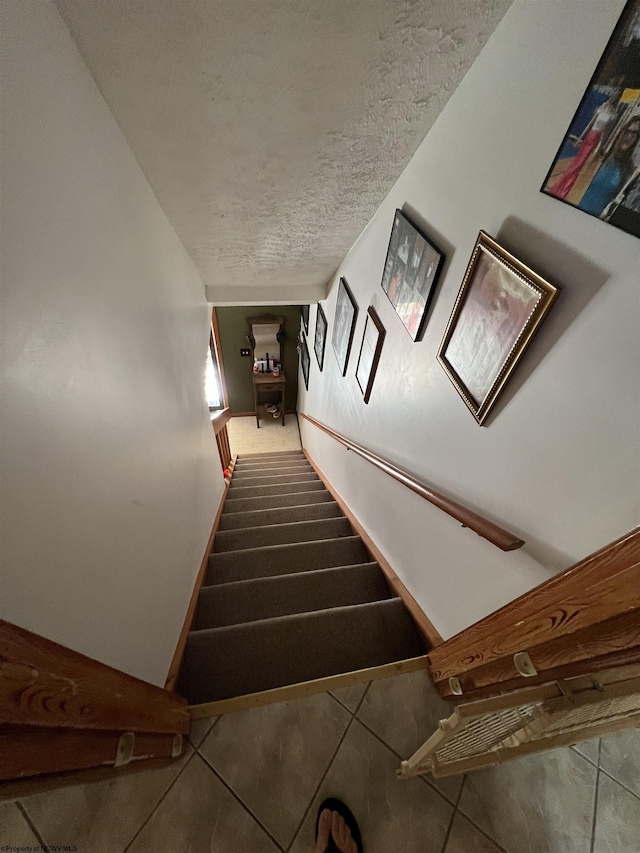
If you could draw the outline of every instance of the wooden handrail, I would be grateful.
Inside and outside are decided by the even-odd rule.
[[[515,550],[525,545],[523,540],[465,507],[440,494],[424,483],[387,461],[369,451],[304,413],[300,413],[303,418],[370,463],[410,489],[417,494],[460,522],[463,527],[467,527],[505,552]]]
[[[215,413],[211,419],[212,426],[216,435],[226,426],[231,417],[231,411],[229,407],[227,407]]]

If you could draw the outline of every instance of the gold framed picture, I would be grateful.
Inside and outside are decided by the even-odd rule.
[[[558,295],[558,288],[527,267],[484,232],[480,231],[438,353],[438,360],[479,424],[483,424],[508,379]]]

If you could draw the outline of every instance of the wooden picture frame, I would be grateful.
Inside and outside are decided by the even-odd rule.
[[[413,341],[418,341],[423,334],[431,301],[445,260],[445,254],[398,208],[395,213],[381,284],[383,290]]]
[[[314,349],[320,372],[323,369],[327,330],[328,326],[327,319],[321,306],[318,302],[317,306],[316,321],[314,344]]]
[[[480,231],[438,353],[438,360],[479,425],[483,423],[500,394],[505,384],[558,295],[558,288],[527,267],[484,232]]]
[[[304,330],[306,335],[308,335],[309,329],[309,317],[310,305],[302,305],[301,308],[301,316]]]
[[[305,389],[308,390],[309,386],[310,358],[308,347],[305,335],[301,333],[300,360],[304,379]]]
[[[358,306],[345,279],[341,277],[339,282],[332,337],[332,344],[342,376],[346,374],[358,313]]]
[[[365,405],[369,402],[370,397],[381,354],[383,344],[386,335],[386,331],[375,309],[371,305],[367,312],[361,345],[355,374],[358,385],[363,394]]]

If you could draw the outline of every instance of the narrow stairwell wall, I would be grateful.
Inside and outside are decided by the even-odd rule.
[[[201,278],[162,211],[51,0],[22,0],[3,4],[2,45],[2,431],[0,617],[156,685],[164,682],[224,486],[203,391],[210,318]]]
[[[625,2],[605,3],[515,0],[396,184],[341,265],[322,304],[330,328],[323,372],[312,355],[308,392],[300,376],[299,409],[525,539],[525,548],[505,555],[305,422],[301,422],[303,445],[358,518],[445,639],[631,529],[640,517],[638,481],[640,452],[640,333],[638,305],[639,239],[539,192],[541,185]],[[437,361],[437,353],[480,228],[488,232],[525,263],[557,283],[562,292],[524,358],[516,368],[486,426],[479,428]],[[380,286],[395,208],[402,208],[446,252],[447,260],[421,342],[413,343]],[[346,377],[342,377],[330,344],[339,276],[345,276],[360,308]],[[354,375],[368,306],[373,304],[387,332],[369,404],[365,405]],[[310,340],[315,335],[315,307],[311,307]]]

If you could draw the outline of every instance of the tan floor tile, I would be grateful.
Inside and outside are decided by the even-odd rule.
[[[466,779],[459,805],[460,810],[509,853],[589,853],[595,791],[596,767],[568,747],[506,762],[495,767],[470,773]]]
[[[196,748],[200,745],[214,724],[218,717],[209,717],[192,721],[191,728],[189,734],[189,739]]]
[[[640,849],[640,800],[601,772],[599,779],[597,810],[593,853],[637,853]]]
[[[356,709],[368,685],[368,683],[354,685],[350,687],[336,689],[329,692],[353,713]]]
[[[600,765],[605,771],[631,790],[640,797],[640,729],[635,728],[604,736],[601,741]],[[640,841],[638,846],[640,851]]]
[[[0,804],[0,850],[6,849],[11,851],[15,848],[29,848],[39,846],[39,841],[33,833],[16,803],[9,802]]]
[[[344,801],[354,813],[362,832],[364,849],[369,853],[388,853],[395,850],[404,853],[440,853],[452,813],[452,807],[434,790],[419,779],[400,781],[396,778],[397,758],[376,738],[354,719],[331,767],[292,847],[290,853],[312,853],[316,816],[319,805],[326,797],[334,796]]]
[[[277,848],[262,829],[215,775],[197,752],[129,849],[128,853],[277,853]]]
[[[486,838],[478,829],[459,812],[455,816],[450,835],[445,849],[445,853],[501,853],[500,849],[491,841]]]
[[[261,427],[257,429],[255,417],[247,417],[231,418],[228,424],[228,431],[230,446],[232,454],[245,454],[288,451],[298,451],[302,449],[296,414],[286,415],[284,428],[280,419],[261,417]]]
[[[425,669],[373,682],[357,713],[358,717],[387,744],[404,759],[408,758],[437,730],[439,721],[449,716],[453,711],[453,706],[441,699]],[[427,780],[454,803],[462,783],[462,776],[438,779],[428,776]]]
[[[349,713],[325,692],[311,697],[266,706],[223,716],[200,747],[200,751],[247,807],[283,846],[288,846],[343,735],[350,719]]]
[[[153,810],[167,789],[182,769],[192,751],[188,746],[183,758],[164,768],[126,775],[113,779],[60,789],[28,798],[23,801],[24,807],[47,845],[75,845],[79,852],[104,853],[121,853]]]

